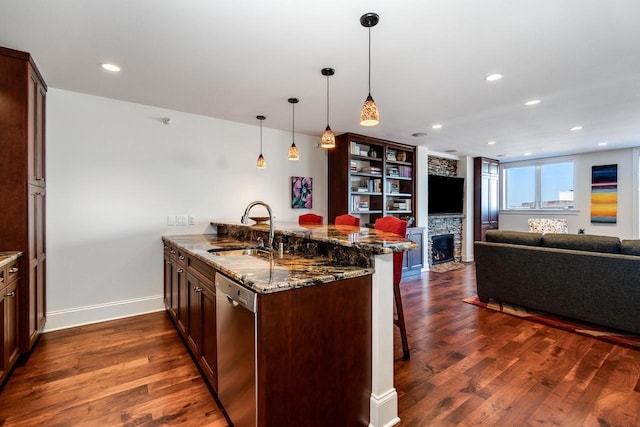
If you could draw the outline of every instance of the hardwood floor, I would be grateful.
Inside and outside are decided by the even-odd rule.
[[[475,279],[473,265],[446,273],[424,273],[422,277],[401,284],[411,355],[411,361],[402,361],[399,341],[395,347],[395,381],[399,396],[399,413],[403,426],[640,426],[640,352],[463,303],[462,299],[475,294]],[[0,395],[0,426],[147,426],[170,425],[201,426],[228,426],[224,418],[168,317],[163,312],[44,334],[26,364],[18,367]]]

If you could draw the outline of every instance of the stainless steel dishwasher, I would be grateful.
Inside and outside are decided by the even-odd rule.
[[[225,409],[230,419],[236,427],[256,426],[257,422],[256,415],[257,398],[256,391],[256,316],[257,302],[256,293],[240,285],[221,274],[217,272],[215,281],[216,287],[216,315],[218,390],[218,397]]]

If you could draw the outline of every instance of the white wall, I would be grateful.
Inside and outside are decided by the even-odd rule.
[[[576,175],[575,200],[576,212],[567,213],[555,211],[536,214],[528,212],[511,212],[501,211],[499,219],[499,229],[506,230],[528,231],[527,219],[535,217],[548,218],[567,218],[570,233],[576,233],[582,228],[588,234],[615,236],[622,238],[638,238],[637,232],[638,214],[637,208],[638,204],[637,150],[631,149],[613,150],[576,155]],[[599,224],[590,222],[591,171],[593,165],[607,165],[610,164],[618,164],[618,215],[616,224]]]
[[[50,330],[162,309],[163,266],[161,236],[167,234],[192,234],[207,231],[210,219],[227,219],[238,221],[248,203],[254,200],[263,200],[270,204],[278,221],[295,221],[300,213],[312,212],[327,216],[327,156],[323,149],[316,147],[319,138],[297,134],[296,139],[301,158],[298,162],[287,161],[287,153],[292,133],[267,128],[269,111],[255,111],[268,117],[263,126],[263,153],[267,161],[267,169],[257,170],[255,163],[259,150],[259,125],[248,125],[50,88],[47,97],[47,325],[46,330]],[[290,176],[313,176],[313,210],[290,209]],[[192,215],[197,223],[187,227],[167,226],[167,215]],[[160,120],[170,116],[174,125],[166,127]]]

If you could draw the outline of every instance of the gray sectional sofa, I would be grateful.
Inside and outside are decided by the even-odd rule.
[[[485,302],[492,299],[630,332],[640,334],[640,240],[621,240],[615,237],[590,235],[548,234],[511,231],[491,230],[486,232],[486,242],[474,241],[474,252],[478,297]]]

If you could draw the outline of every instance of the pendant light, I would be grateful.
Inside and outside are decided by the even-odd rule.
[[[321,148],[334,148],[336,143],[335,140],[335,135],[331,129],[329,125],[329,77],[335,74],[335,70],[332,68],[323,68],[321,71],[322,75],[327,76],[327,125],[325,130],[322,135],[321,140]]]
[[[371,28],[377,24],[379,20],[379,15],[372,13],[367,13],[361,16],[360,21],[361,25],[369,29],[369,63],[368,78],[369,92],[361,111],[360,116],[360,124],[363,126],[374,126],[379,124],[379,111],[371,95]]]
[[[288,156],[288,160],[295,161],[299,160],[299,154],[298,149],[295,143],[295,104],[300,101],[296,98],[289,98],[288,101],[292,106],[292,143],[289,149]]]
[[[266,161],[262,153],[262,121],[266,119],[266,117],[261,115],[256,116],[256,118],[261,121],[260,122],[260,153],[257,159],[256,163],[256,167],[260,169],[262,169],[266,168]]]

